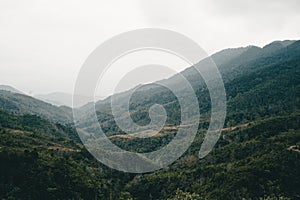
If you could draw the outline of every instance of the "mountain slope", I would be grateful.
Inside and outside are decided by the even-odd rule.
[[[25,95],[2,90],[0,90],[0,109],[6,110],[10,112],[21,114],[34,114],[57,122],[68,123],[72,122],[72,112],[70,108],[68,109],[62,109],[60,108],[36,99],[32,97]]]
[[[93,159],[85,149],[65,137],[57,137],[56,133],[65,136],[67,131],[49,120],[44,120],[37,116],[11,114],[19,108],[16,102],[8,95],[2,97],[5,107],[11,112],[3,111],[0,117],[0,198],[7,199],[119,199],[188,199],[223,199],[227,200],[244,199],[299,199],[300,174],[299,169],[300,163],[300,41],[274,42],[264,48],[252,47],[223,51],[219,56],[219,66],[224,80],[227,97],[227,112],[226,125],[217,144],[207,157],[198,160],[198,152],[208,125],[210,116],[210,101],[208,91],[201,78],[190,68],[182,72],[192,83],[200,102],[201,117],[199,130],[193,143],[183,156],[171,165],[154,173],[138,174],[124,173],[109,169]],[[149,123],[148,108],[155,103],[162,103],[168,112],[167,124],[160,133],[150,138],[137,138],[126,135],[116,126],[110,108],[109,99],[97,102],[97,114],[102,127],[113,143],[128,151],[139,152],[147,152],[156,150],[169,143],[175,136],[180,120],[180,115],[178,101],[170,91],[151,85],[147,85],[132,96],[130,108],[133,120],[142,125]],[[90,103],[84,107],[82,115],[94,107]],[[175,76],[167,81],[180,85]],[[120,102],[129,93],[125,92],[119,95]],[[94,124],[84,124],[93,132]],[[206,62],[201,62],[196,67],[200,67]]]
[[[300,117],[298,112],[289,116],[270,118],[265,120],[253,122],[252,124],[245,128],[224,132],[222,137],[215,148],[206,158],[199,160],[196,157],[197,148],[199,148],[200,143],[196,142],[189,150],[187,154],[170,167],[153,173],[135,177],[132,181],[127,184],[126,188],[135,199],[166,199],[174,195],[177,189],[192,193],[198,194],[203,199],[256,199],[269,197],[272,199],[279,199],[279,197],[287,197],[284,199],[296,199],[300,198],[300,194],[298,188],[300,174],[298,168],[300,164],[300,152],[289,150],[290,145],[299,147],[300,143]]]
[[[65,93],[61,92],[56,92],[54,93],[47,94],[41,95],[35,95],[34,97],[48,103],[58,106],[62,106],[73,107],[72,102],[72,98],[73,98],[72,94]],[[86,96],[81,95],[76,97],[81,100],[80,101],[80,103],[78,100],[78,107],[83,106],[87,103],[90,98]],[[100,99],[100,97],[96,97],[96,99]]]
[[[53,136],[60,137],[64,137],[72,139],[78,142],[80,142],[80,141],[75,130],[75,129],[68,125],[64,125],[59,123],[54,123],[46,119],[44,119],[36,115],[32,115],[28,114],[20,115],[12,114],[6,111],[0,109],[0,127],[5,129],[18,130],[31,132],[36,133],[40,133]]]
[[[68,126],[53,123],[34,115],[16,115],[0,110],[0,199],[101,199],[105,199],[109,196],[113,199],[119,199],[127,195],[120,192],[124,186],[124,182],[130,180],[130,176],[111,170],[104,166],[99,165],[95,159],[89,155],[89,154],[81,144],[77,143],[78,139],[74,129]]]
[[[24,94],[24,93],[8,85],[0,85],[0,90],[8,91],[14,93],[20,94]]]
[[[241,123],[279,114],[284,114],[292,112],[299,109],[299,100],[298,96],[299,86],[300,41],[296,41],[285,47],[272,49],[272,51],[252,46],[238,50],[238,55],[231,56],[230,61],[224,59],[219,60],[219,68],[224,80],[226,92],[228,100],[228,112],[227,125]],[[178,125],[180,118],[180,106],[175,96],[165,88],[151,85],[145,85],[132,96],[130,105],[131,111],[131,116],[136,123],[143,124],[147,124],[150,120],[148,110],[154,103],[165,105],[168,114],[167,125]],[[201,76],[191,67],[182,72],[194,88],[198,97],[200,104],[200,111],[202,114],[202,120],[206,121],[209,119],[210,105],[210,100],[208,91]],[[110,104],[110,97],[104,101],[97,102],[96,108],[99,121],[104,131],[109,135],[123,133],[116,125],[111,113]],[[185,88],[177,80],[176,76],[164,81],[170,84],[174,84],[179,92],[184,93]],[[119,98],[118,104],[122,105],[123,95],[129,95],[125,92],[117,95]],[[201,67],[206,63],[204,59],[195,67]],[[89,110],[86,108],[85,113],[93,112],[93,105]],[[92,124],[91,124],[88,130],[95,131]],[[90,115],[86,114],[85,118],[88,119]],[[221,60],[226,60],[223,64]],[[220,54],[224,54],[223,50]]]

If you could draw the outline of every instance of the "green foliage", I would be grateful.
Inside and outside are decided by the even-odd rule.
[[[0,199],[96,199],[107,199],[108,196],[112,199],[117,199],[122,197],[128,197],[128,194],[119,192],[124,185],[123,181],[130,179],[130,175],[122,175],[98,164],[81,145],[65,137],[56,137],[42,133],[32,132],[16,129],[6,128],[0,127]],[[17,118],[20,116],[13,116]]]
[[[214,55],[224,80],[228,103],[226,126],[221,137],[212,152],[200,161],[197,156],[210,118],[210,100],[208,91],[202,79],[190,68],[181,73],[189,80],[199,99],[201,115],[199,130],[193,144],[181,158],[167,168],[149,174],[129,174],[112,170],[98,163],[82,146],[73,127],[56,122],[65,119],[62,114],[68,112],[25,96],[1,91],[0,97],[0,120],[0,199],[120,199],[124,200],[167,199],[220,199],[224,200],[241,199],[300,199],[300,170],[300,114],[299,110],[300,84],[300,41],[285,47],[285,43],[273,43],[265,48],[250,47],[222,52],[218,55]],[[117,127],[111,112],[109,99],[97,103],[97,113],[101,126],[113,142],[126,150],[138,152],[147,152],[159,149],[169,143],[176,134],[176,129],[163,129],[158,136],[146,139],[122,137],[123,132]],[[148,85],[133,95],[130,104],[131,116],[136,123],[144,125],[150,122],[148,110],[155,102],[164,105],[168,114],[167,125],[172,128],[180,124],[180,107],[176,97],[164,88]],[[183,96],[185,91],[175,76],[167,80],[177,85]],[[94,125],[88,123],[88,130],[93,131]],[[119,95],[119,100],[122,104],[122,94]]]
[[[42,133],[59,137],[68,137],[75,141],[80,142],[80,141],[74,128],[69,125],[63,125],[59,123],[53,123],[46,119],[44,119],[36,115],[25,114],[23,115],[14,115],[6,111],[2,110],[0,110],[0,124],[3,128],[14,129],[32,132],[37,133]]]
[[[231,141],[227,143],[223,143],[212,151],[210,155],[202,160],[190,163],[187,155],[167,169],[162,170],[158,172],[137,177],[127,185],[127,188],[133,196],[139,199],[147,199],[150,195],[155,199],[166,199],[170,191],[175,191],[178,187],[182,190],[187,190],[191,193],[195,193],[206,199],[256,199],[265,195],[285,196],[293,199],[299,197],[300,171],[297,169],[300,164],[300,153],[288,150],[289,147],[300,142],[300,133],[299,124],[300,116],[299,113],[290,116],[275,118],[257,122],[244,129],[231,132],[225,134],[225,139]],[[191,151],[194,153],[197,149]],[[200,143],[195,146],[200,146]]]
[[[219,67],[224,81],[227,98],[227,111],[226,126],[232,126],[274,116],[286,115],[299,109],[300,103],[300,70],[299,66],[300,60],[300,40],[285,48],[278,49],[276,46],[271,52],[271,46],[266,49],[260,49],[256,47],[250,48],[238,56],[229,61],[219,63]],[[151,106],[157,103],[163,105],[167,113],[167,125],[176,125],[180,124],[180,106],[177,99],[172,92],[164,87],[152,84],[143,86],[136,91],[133,95],[130,102],[130,111],[132,119],[138,124],[143,125],[148,124],[150,120],[148,111]],[[200,103],[199,107],[201,115],[201,127],[206,128],[210,119],[210,99],[209,92],[202,77],[192,67],[181,73],[190,83],[196,92],[198,99]],[[114,121],[110,106],[110,99],[97,104],[96,108],[100,125],[107,135],[124,134],[118,127]],[[180,87],[180,83],[175,76],[165,81],[176,86],[183,96],[185,93],[185,88]],[[95,126],[92,124],[86,124],[89,128],[92,132]],[[118,101],[121,106],[123,104],[121,96]],[[205,64],[200,62],[199,67]]]
[[[54,122],[68,123],[72,122],[72,112],[71,108],[60,107],[54,106],[52,105],[23,94],[13,93],[8,91],[0,90],[0,109],[3,110],[9,111],[11,113],[23,114],[27,114],[38,115],[42,117],[50,120]]]
[[[181,190],[177,189],[175,196],[171,198],[166,199],[169,200],[202,200],[204,199],[200,197],[200,195],[193,193],[192,194],[188,192],[184,192]]]

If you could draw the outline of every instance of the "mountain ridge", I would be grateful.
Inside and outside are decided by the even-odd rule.
[[[15,93],[13,93],[9,91],[0,90],[0,109],[6,110],[12,112],[12,113],[27,114],[35,114],[44,117],[53,121],[57,121],[64,123],[71,123],[72,121],[72,113],[71,109],[66,108],[63,110],[58,107],[37,99],[33,97],[23,94]]]

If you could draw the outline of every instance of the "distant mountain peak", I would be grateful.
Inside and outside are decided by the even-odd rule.
[[[34,97],[38,99],[56,106],[62,106],[73,107],[72,98],[73,100],[73,95],[68,93],[60,92],[52,92],[54,93],[35,95]],[[94,99],[87,96],[82,95],[78,95],[77,97],[79,101],[77,106],[74,107],[80,107],[91,101],[90,99]],[[96,100],[99,100],[103,98],[103,97],[96,96]]]

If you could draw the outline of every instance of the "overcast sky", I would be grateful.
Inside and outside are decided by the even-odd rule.
[[[104,41],[117,34],[137,28],[156,27],[170,29],[185,34],[202,46],[207,53],[211,54],[224,48],[252,45],[262,46],[274,40],[295,39],[300,39],[300,0],[211,0],[122,0],[90,1],[68,0],[0,0],[0,84],[8,84],[26,92],[30,92],[34,94],[47,93],[56,91],[71,92],[80,67],[91,51]]]

